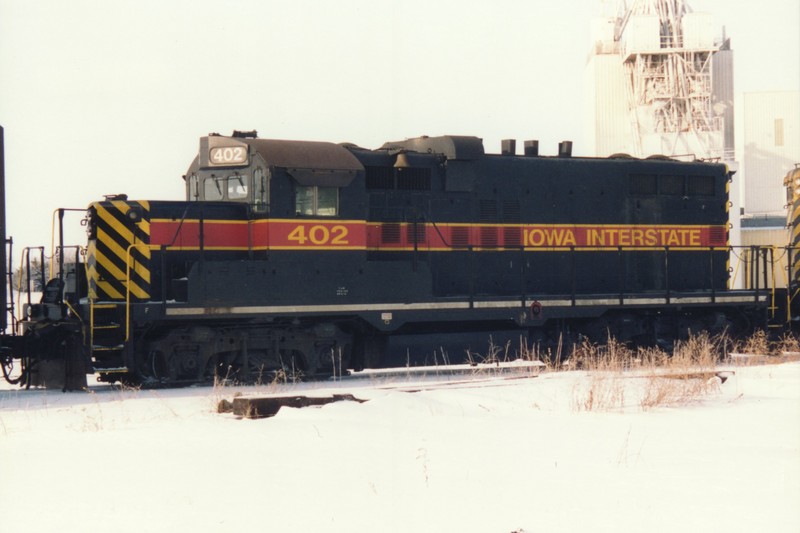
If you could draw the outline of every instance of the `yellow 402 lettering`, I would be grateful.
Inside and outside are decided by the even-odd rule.
[[[303,225],[297,225],[289,234],[287,238],[290,242],[294,242],[300,245],[305,245],[308,243],[315,246],[340,246],[349,244],[348,236],[349,232],[348,228],[343,225],[336,225],[329,227],[325,225],[313,225],[309,226]]]

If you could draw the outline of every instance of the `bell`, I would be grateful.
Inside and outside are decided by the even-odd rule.
[[[396,157],[395,162],[393,166],[395,168],[408,168],[412,165],[410,165],[407,157],[406,152],[399,152]]]

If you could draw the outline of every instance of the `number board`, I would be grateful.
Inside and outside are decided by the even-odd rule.
[[[209,152],[209,163],[214,166],[223,166],[246,165],[248,162],[248,153],[247,146],[238,145],[236,146],[219,146],[211,148]]]

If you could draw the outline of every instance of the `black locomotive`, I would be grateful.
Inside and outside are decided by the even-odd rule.
[[[502,154],[486,154],[480,138],[465,136],[423,137],[387,143],[374,151],[347,144],[259,139],[254,132],[235,132],[231,137],[214,134],[201,138],[199,152],[185,176],[185,201],[132,201],[121,195],[90,204],[87,214],[88,246],[71,249],[60,242],[41,302],[27,304],[16,335],[3,336],[4,361],[21,358],[28,383],[72,387],[84,386],[86,373],[98,373],[101,380],[163,384],[201,383],[219,375],[251,381],[278,374],[329,375],[348,369],[409,364],[437,355],[459,361],[468,349],[484,353],[489,342],[549,346],[586,337],[646,343],[667,343],[694,330],[747,329],[766,320],[768,302],[765,290],[729,290],[728,199],[729,170],[722,164],[655,159],[570,157],[571,143],[561,143],[558,157],[539,157],[536,141],[525,141],[524,156],[515,155],[514,142],[504,140]]]

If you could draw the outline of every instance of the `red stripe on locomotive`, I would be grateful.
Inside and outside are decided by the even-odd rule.
[[[391,223],[368,223],[364,221],[317,220],[306,221],[286,220],[261,220],[250,223],[239,221],[205,220],[203,227],[203,247],[214,249],[322,249],[362,250],[366,249],[403,250],[415,246],[442,250],[472,247],[516,247],[523,246],[527,249],[548,248],[665,248],[705,248],[726,246],[726,228],[722,226],[652,226],[630,225],[565,226],[537,225],[467,225]],[[151,244],[182,248],[200,248],[199,222],[195,220],[181,222],[177,221],[153,220],[151,224]]]

